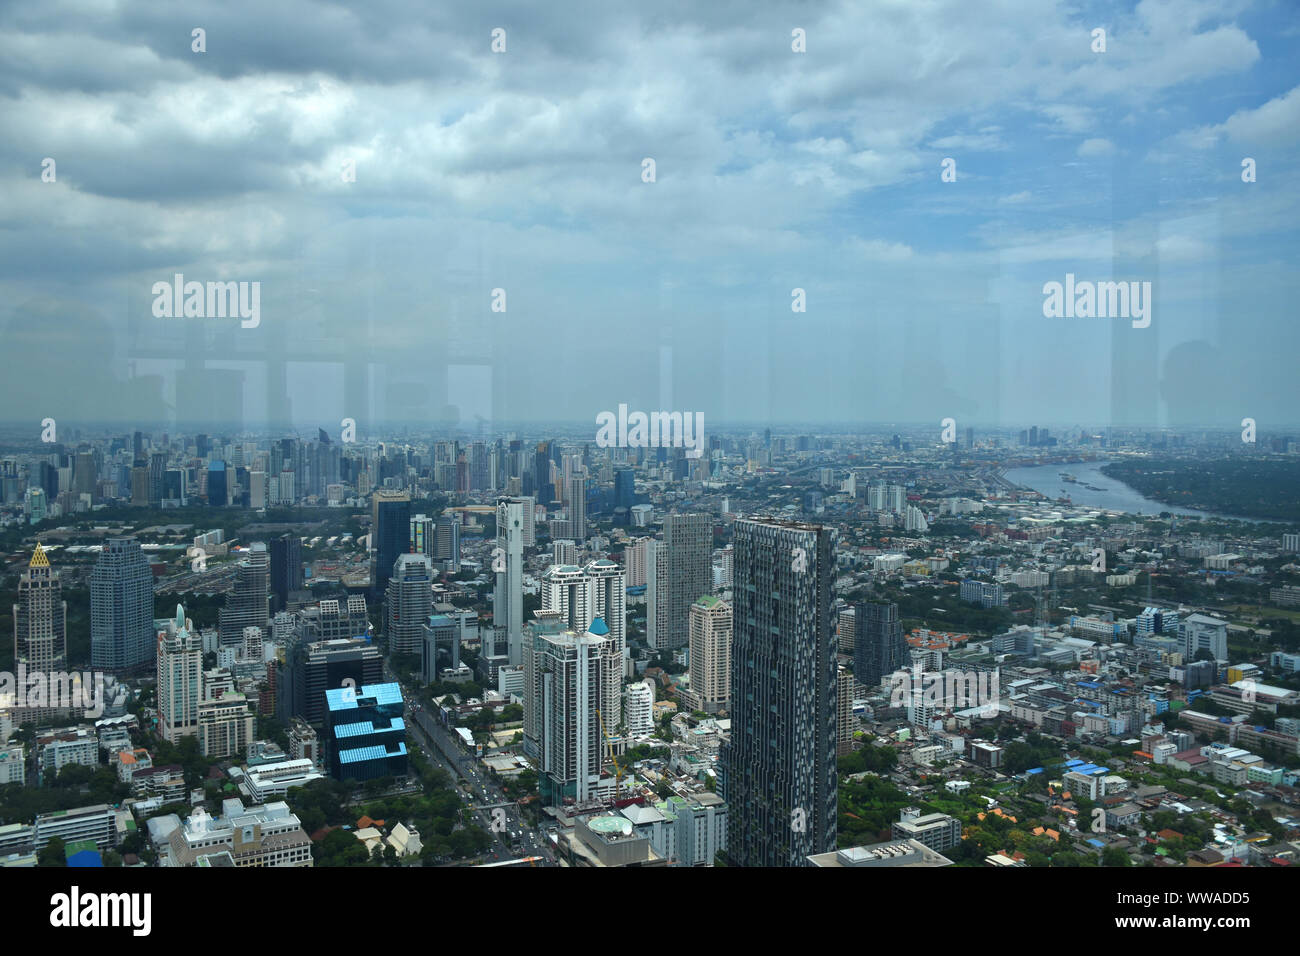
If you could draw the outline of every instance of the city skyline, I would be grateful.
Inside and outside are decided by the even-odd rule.
[[[1082,903],[1083,927],[1243,928],[1283,913],[1285,886],[1263,872],[1300,866],[1300,321],[1300,0],[744,0],[421,5],[413,0],[191,0],[178,4],[51,0],[0,9],[0,634],[0,867],[28,870],[13,906],[42,924],[135,930],[197,910],[181,868],[278,869],[285,898],[416,868],[661,869],[695,882],[756,868],[877,869],[890,917],[906,914],[892,869],[1045,870],[1032,911]],[[357,922],[306,908],[283,927]],[[1113,892],[1168,883],[1172,867],[1198,891]]]

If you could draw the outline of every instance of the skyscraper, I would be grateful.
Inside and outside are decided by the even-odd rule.
[[[837,607],[837,641],[839,653],[853,655],[856,647],[856,610],[854,606]]]
[[[208,469],[207,488],[208,505],[215,507],[224,507],[228,502],[227,472],[225,462],[221,460],[216,460],[211,462]],[[148,488],[148,470],[145,470],[146,492]],[[135,481],[133,476],[133,486]]]
[[[597,617],[602,618],[605,662],[603,673],[605,685],[601,693],[600,706],[607,731],[613,732],[622,722],[622,682],[626,641],[626,573],[623,567],[607,559],[598,559],[580,567],[569,565],[551,565],[543,575],[541,600],[542,610],[559,612],[566,628],[578,633],[585,632]]]
[[[537,500],[535,496],[523,496],[518,499],[521,503],[522,521],[522,547],[527,548],[536,547],[536,508]]]
[[[668,598],[667,647],[678,647],[686,644],[689,638],[689,615],[691,605],[702,595],[712,593],[712,518],[703,514],[667,515],[664,520],[664,541],[668,554]]]
[[[365,780],[406,775],[408,767],[405,725],[402,718],[405,709],[400,684],[393,682],[349,688],[334,688],[326,691],[330,773],[337,780]]]
[[[872,603],[856,604],[854,612],[854,676],[857,682],[868,688],[879,686],[889,675],[909,665],[908,653],[896,604]]]
[[[536,500],[548,506],[554,498],[555,492],[550,478],[551,470],[551,458],[550,443],[542,442],[537,445],[534,462],[534,474],[533,493]]]
[[[698,709],[711,714],[727,708],[729,699],[731,674],[732,607],[711,595],[702,595],[690,608],[689,668],[690,674],[690,692]]]
[[[433,558],[435,541],[434,526],[434,520],[425,514],[416,514],[410,518],[409,549],[411,553],[428,555]]]
[[[461,556],[460,533],[460,524],[453,516],[444,514],[437,518],[434,531],[435,537],[433,556],[434,560],[440,563],[445,570],[454,573],[459,571]]]
[[[269,607],[270,559],[264,542],[253,542],[246,556],[237,564],[234,586],[226,596],[225,603],[219,612],[219,633],[222,646],[240,646],[244,642],[244,627],[255,626],[261,629],[265,638],[270,616]]]
[[[432,613],[432,562],[426,554],[402,554],[397,558],[387,585],[386,602],[386,629],[389,651],[394,654],[421,654],[423,650],[423,629]]]
[[[17,603],[13,605],[14,631],[14,662],[29,674],[36,672],[47,674],[66,671],[67,604],[62,598],[61,584],[58,574],[52,568],[45,552],[38,541],[28,567],[19,578]],[[57,715],[55,706],[19,709],[19,722],[38,721]]]
[[[627,572],[627,587],[645,586],[647,582],[647,562],[651,538],[642,537],[636,539],[627,545],[624,552],[624,556]]]
[[[297,535],[285,534],[272,540],[270,553],[271,571],[271,589],[276,599],[276,610],[286,610],[290,593],[302,589],[303,575],[301,549],[301,540]]]
[[[178,604],[175,619],[167,630],[159,633],[157,640],[157,698],[160,735],[174,745],[182,736],[196,736],[198,732],[200,706],[202,702],[202,667],[203,659],[202,640],[185,617],[183,606]]]
[[[277,697],[277,717],[287,726],[294,717],[301,717],[314,727],[323,725],[327,715],[325,692],[330,689],[379,683],[383,680],[383,658],[378,648],[364,637],[337,637],[293,646],[285,664],[279,666],[280,684]]]
[[[387,584],[398,556],[410,552],[410,494],[404,491],[375,490],[372,499],[371,542],[372,562],[371,571],[372,591],[377,597],[386,593]]]
[[[529,747],[537,756],[540,789],[543,805],[560,805],[567,796],[581,803],[595,794],[603,759],[600,704],[604,682],[602,670],[606,659],[603,619],[597,618],[586,633],[566,629],[558,612],[541,611],[529,629],[530,644],[525,661],[525,710],[530,715],[524,735],[534,734]]]
[[[155,451],[149,458],[149,503],[151,507],[160,507],[164,496],[165,477],[167,454]]]
[[[740,520],[734,525],[734,586],[731,700],[732,737],[721,753],[721,783],[729,808],[727,855],[734,866],[802,866],[809,855],[832,851],[836,844],[837,808],[836,783],[836,664],[831,606],[834,556],[831,531],[823,526],[775,520]]]
[[[623,724],[623,697],[622,692],[626,651],[626,569],[607,559],[598,559],[587,564],[584,569],[589,583],[592,610],[605,626],[604,633],[589,625],[594,632],[605,638],[603,673],[604,687],[601,706],[606,731],[611,733]]]
[[[837,718],[837,757],[853,753],[853,733],[857,723],[852,710],[854,689],[856,684],[855,677],[846,667],[838,666],[837,671],[836,692],[837,704],[836,708]]]
[[[582,568],[571,564],[551,564],[542,574],[540,599],[542,610],[557,611],[562,614],[566,628],[584,630],[595,614],[591,612],[588,582]]]
[[[152,668],[155,660],[157,639],[153,624],[154,608],[154,577],[149,563],[135,537],[110,538],[105,544],[90,577],[91,661],[93,669],[123,674],[142,668]]]
[[[523,646],[522,593],[522,575],[525,520],[531,523],[532,515],[524,515],[528,507],[528,498],[498,498],[496,519],[497,543],[493,553],[493,569],[496,573],[493,604],[493,624],[506,629],[509,663],[516,666],[522,663]]]
[[[619,508],[630,509],[634,502],[635,492],[635,479],[634,472],[629,468],[617,468],[614,473],[614,505],[615,509]]]
[[[28,516],[29,524],[35,524],[45,519],[48,507],[48,498],[43,488],[38,487],[28,487],[26,494],[26,508]]]
[[[645,538],[646,557],[647,643],[653,650],[672,647],[670,639],[669,555],[664,541],[656,538]]]
[[[573,536],[578,542],[582,542],[587,537],[586,518],[586,476],[583,472],[572,476],[567,483],[567,506]]]
[[[98,465],[96,454],[92,451],[78,452],[73,461],[73,490],[80,494],[90,494],[93,500],[96,493],[96,485],[98,474]]]

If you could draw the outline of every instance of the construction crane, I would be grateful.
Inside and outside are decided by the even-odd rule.
[[[613,749],[612,742],[606,730],[600,710],[597,707],[596,711],[602,735],[606,743],[610,758],[616,770],[616,782],[615,797],[617,797],[621,788],[621,781],[622,771]]]

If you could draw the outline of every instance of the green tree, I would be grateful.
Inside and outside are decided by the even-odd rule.
[[[1102,867],[1127,867],[1132,866],[1132,862],[1127,852],[1119,847],[1109,846],[1102,851],[1101,858]]]
[[[56,836],[51,839],[44,848],[40,850],[37,856],[38,867],[66,867],[66,847],[64,842],[61,838]]]
[[[316,865],[327,867],[365,866],[369,859],[365,846],[349,831],[334,829],[325,838],[312,846]]]

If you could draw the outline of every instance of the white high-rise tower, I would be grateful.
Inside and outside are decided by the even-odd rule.
[[[492,555],[492,565],[496,575],[493,606],[494,625],[505,628],[510,665],[522,665],[523,628],[522,611],[523,598],[522,587],[523,550],[525,542],[525,522],[530,528],[533,520],[531,499],[502,497],[497,502],[497,544]]]

